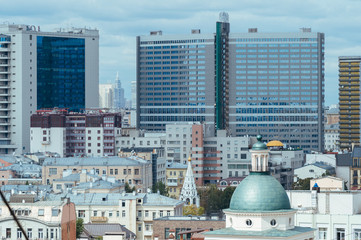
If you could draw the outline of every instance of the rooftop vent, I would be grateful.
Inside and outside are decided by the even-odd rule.
[[[311,32],[311,28],[300,28],[300,31],[303,32]]]
[[[192,29],[191,32],[193,34],[200,34],[201,32],[201,30],[199,29]]]
[[[248,33],[257,33],[258,31],[258,29],[256,28],[249,28],[248,31]]]
[[[160,30],[158,31],[152,31],[151,30],[150,35],[162,35],[162,31]]]

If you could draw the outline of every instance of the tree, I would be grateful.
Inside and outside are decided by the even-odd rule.
[[[136,191],[135,185],[134,187],[133,185],[132,189],[127,181],[125,184],[125,192],[128,193],[133,193],[131,192]]]
[[[153,193],[157,193],[159,191],[160,194],[165,196],[169,196],[168,189],[164,183],[159,181],[160,182],[158,182],[152,186],[152,191]]]
[[[194,204],[187,206],[183,207],[183,215],[186,216],[190,215],[199,216],[204,214],[204,208],[202,207],[197,208],[196,205],[192,205]]]
[[[293,183],[293,190],[310,190],[310,180],[314,178],[307,178],[305,179],[300,179],[296,182]]]
[[[218,189],[216,185],[214,184],[210,184],[212,185],[208,185],[206,189],[203,189],[199,191],[200,201],[201,205],[205,210],[206,214],[217,213],[218,213],[223,209],[229,208],[229,204],[232,196],[235,189],[235,187],[228,187],[223,191]]]
[[[84,230],[83,218],[82,220],[82,218],[78,218],[76,221],[76,238],[80,238],[80,236]]]

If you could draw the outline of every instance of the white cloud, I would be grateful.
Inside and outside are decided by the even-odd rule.
[[[258,27],[261,32],[295,32],[301,27],[311,27],[314,32],[324,32],[326,37],[326,45],[325,49],[326,57],[325,65],[326,77],[326,105],[337,103],[338,87],[337,67],[338,55],[361,55],[361,50],[359,25],[361,18],[359,12],[361,1],[309,0],[276,0],[272,1],[256,0],[243,0],[239,1],[229,0],[174,0],[170,1],[162,0],[137,0],[133,1],[123,0],[79,0],[75,1],[67,0],[60,1],[50,0],[12,0],[3,4],[0,10],[0,22],[22,23],[40,26],[43,31],[53,31],[57,28],[76,27],[90,27],[100,29],[100,82],[107,82],[114,79],[118,70],[129,98],[130,95],[130,81],[135,80],[135,36],[140,35],[146,35],[152,30],[163,30],[164,34],[183,33],[189,33],[191,29],[199,28],[205,33],[215,32],[215,23],[218,18],[218,12],[225,11],[230,14],[231,32],[246,32],[248,27]]]

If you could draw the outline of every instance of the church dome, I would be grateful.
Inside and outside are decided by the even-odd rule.
[[[250,175],[243,180],[236,189],[232,196],[229,209],[232,210],[246,212],[260,212],[267,211],[286,210],[291,209],[289,199],[284,189],[280,183],[272,176],[267,172],[251,172]]]
[[[257,135],[257,140],[258,140],[254,145],[253,143],[252,150],[267,150],[267,148],[266,144],[265,144],[260,140],[262,140],[262,136],[261,135]]]

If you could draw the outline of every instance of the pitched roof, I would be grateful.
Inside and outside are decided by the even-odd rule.
[[[336,166],[352,166],[352,160],[351,153],[347,153],[345,154],[337,154],[336,157]]]
[[[115,223],[109,224],[111,223],[105,224],[93,224],[87,223],[89,224],[84,224],[84,229],[86,233],[93,237],[104,236],[106,232],[107,233],[116,233],[125,232],[125,238],[128,239],[134,239],[136,235],[124,226],[120,224]]]

